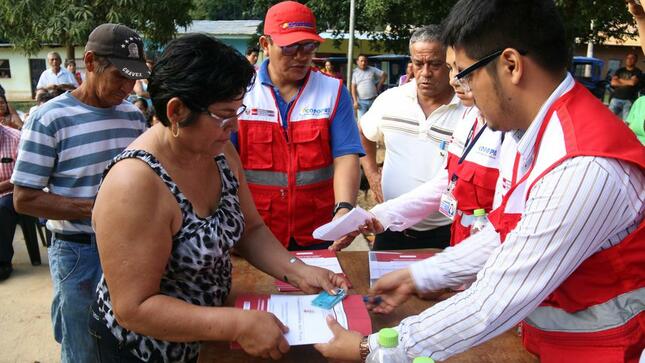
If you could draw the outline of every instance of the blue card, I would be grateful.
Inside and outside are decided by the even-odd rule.
[[[332,309],[335,305],[343,300],[346,296],[346,291],[341,288],[335,288],[336,295],[330,295],[327,291],[323,291],[312,301],[312,305],[325,309]]]

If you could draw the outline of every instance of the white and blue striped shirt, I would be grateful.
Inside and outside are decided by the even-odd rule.
[[[92,199],[96,196],[103,172],[110,160],[118,154],[145,130],[145,120],[140,111],[130,103],[126,101],[117,106],[109,108],[97,108],[82,103],[68,92],[46,103],[35,112],[22,132],[19,154],[11,182],[16,185],[36,189],[48,188],[51,193],[66,197]],[[48,221],[48,228],[54,232],[67,234],[80,233],[93,233],[90,219],[69,221]]]

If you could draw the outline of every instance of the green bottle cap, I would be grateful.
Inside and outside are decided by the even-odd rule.
[[[479,217],[487,215],[485,209],[475,209],[473,214],[474,214],[475,217]]]
[[[388,348],[392,348],[398,346],[398,332],[391,328],[384,328],[379,331],[378,341],[381,347]]]
[[[418,358],[414,358],[413,363],[435,363],[435,362],[432,358],[428,357],[416,357]]]

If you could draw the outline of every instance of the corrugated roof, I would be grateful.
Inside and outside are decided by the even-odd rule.
[[[178,33],[206,33],[216,35],[254,35],[261,20],[220,20],[216,21],[208,20],[194,20],[187,28],[179,27],[177,28]]]

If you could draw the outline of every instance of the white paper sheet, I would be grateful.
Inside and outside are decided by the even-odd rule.
[[[341,217],[317,228],[313,233],[313,237],[320,240],[332,241],[336,240],[349,233],[357,230],[360,225],[364,224],[366,220],[374,218],[372,214],[357,206],[349,212]]]
[[[290,345],[300,345],[322,343],[328,342],[333,336],[327,325],[326,316],[332,314],[344,328],[348,327],[347,317],[344,310],[342,303],[336,304],[332,310],[327,310],[316,307],[311,304],[312,300],[318,295],[271,295],[268,305],[268,311],[272,313],[284,324],[289,328],[289,332],[285,336]]]

